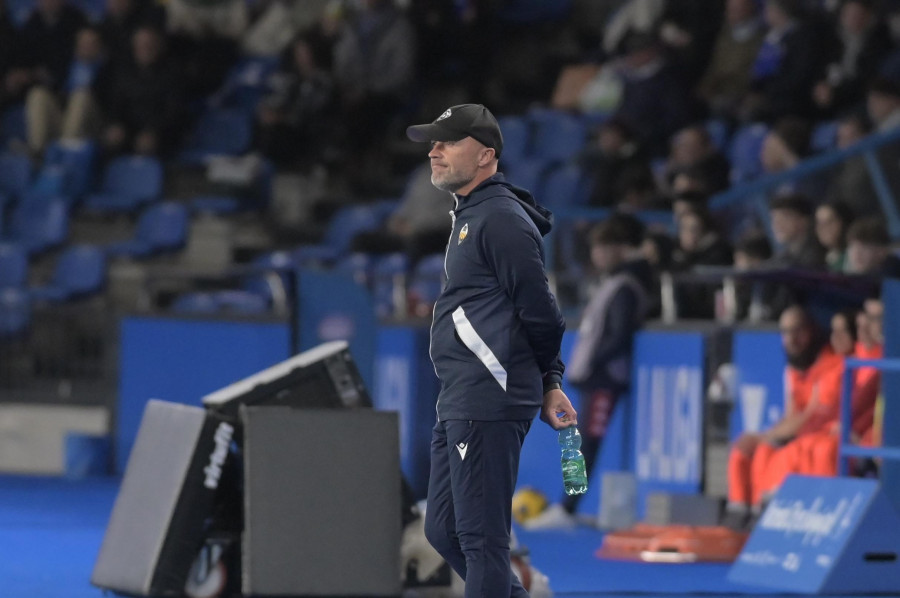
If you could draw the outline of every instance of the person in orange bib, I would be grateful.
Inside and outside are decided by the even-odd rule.
[[[779,319],[779,327],[787,360],[785,375],[785,414],[775,425],[760,433],[744,433],[732,445],[728,466],[729,486],[726,520],[746,522],[748,517],[759,514],[766,492],[779,484],[794,466],[795,460],[790,456],[793,449],[784,452],[784,447],[794,440],[831,428],[838,415],[843,367],[843,357],[835,353],[831,346],[825,343],[808,311],[803,306],[793,305],[784,310]]]

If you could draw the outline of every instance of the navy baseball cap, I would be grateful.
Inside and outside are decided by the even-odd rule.
[[[487,108],[480,104],[461,104],[449,108],[430,124],[425,124],[409,126],[406,131],[408,138],[416,142],[445,141],[458,141],[470,136],[486,146],[495,149],[496,158],[500,156],[503,146],[503,138],[497,120]]]

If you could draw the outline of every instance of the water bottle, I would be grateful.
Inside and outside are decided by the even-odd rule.
[[[584,457],[580,450],[581,444],[581,435],[575,425],[559,430],[559,442],[561,449],[561,463],[564,487],[566,494],[571,495],[583,494],[587,492],[587,478]]]

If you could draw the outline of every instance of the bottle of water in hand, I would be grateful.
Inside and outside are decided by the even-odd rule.
[[[575,425],[559,430],[559,442],[561,449],[561,464],[565,491],[568,496],[587,493],[587,479],[584,456],[580,450],[581,444],[581,436]]]

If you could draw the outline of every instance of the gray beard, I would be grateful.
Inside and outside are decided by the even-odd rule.
[[[431,179],[433,186],[440,190],[454,193],[466,185],[471,181],[450,180],[446,180],[440,183],[435,180],[433,175]]]

